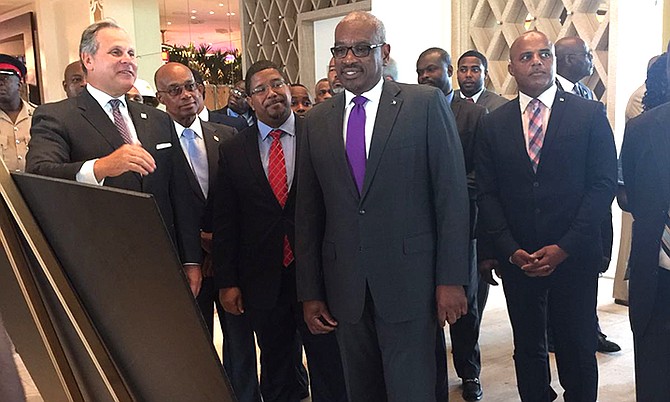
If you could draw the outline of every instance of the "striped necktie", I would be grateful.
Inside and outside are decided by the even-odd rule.
[[[269,152],[268,171],[268,180],[278,202],[284,209],[288,196],[288,182],[285,157],[281,141],[282,130],[276,129],[269,132],[269,135],[272,139]],[[283,240],[283,266],[288,267],[294,259],[294,256],[286,234]]]
[[[538,99],[532,99],[528,105],[526,110],[530,112],[528,132],[529,143],[528,148],[528,153],[532,166],[534,172],[536,172],[539,164],[541,151],[544,140],[545,133],[543,128],[544,106]]]
[[[125,143],[129,144],[133,144],[132,136],[128,127],[120,111],[120,107],[121,101],[118,99],[111,99],[109,102],[112,108],[112,112],[113,116],[114,124]]]

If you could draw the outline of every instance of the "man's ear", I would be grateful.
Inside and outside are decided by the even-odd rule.
[[[453,75],[453,66],[451,65],[449,65],[447,69],[448,77],[452,77]]]

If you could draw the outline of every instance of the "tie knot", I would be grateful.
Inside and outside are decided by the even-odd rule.
[[[183,130],[182,135],[186,138],[190,140],[193,140],[195,137],[196,136],[195,131],[189,128],[187,128]]]
[[[364,97],[359,95],[360,96],[355,96],[352,101],[357,106],[364,106],[368,99]]]
[[[274,140],[276,140],[280,138],[282,134],[282,130],[276,129],[275,130],[271,130],[269,134],[273,139]]]
[[[112,107],[113,110],[118,110],[121,103],[122,102],[118,99],[111,99],[109,102],[109,103]]]
[[[474,99],[471,97],[466,97],[465,99],[467,102],[474,103]]]
[[[543,104],[542,103],[539,99],[535,98],[531,100],[528,106],[530,107],[532,111],[534,111],[539,108],[541,108]]]

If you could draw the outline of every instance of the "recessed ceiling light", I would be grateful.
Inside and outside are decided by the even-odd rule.
[[[193,9],[192,11],[191,9],[191,13],[195,14],[196,12],[197,14],[197,10]]]
[[[224,3],[219,3],[218,5],[219,7],[223,7],[224,5]]]
[[[228,16],[233,16],[236,14],[233,12],[229,12],[225,14]]]
[[[167,23],[167,25],[171,25],[172,24],[169,20]]]
[[[213,11],[209,11],[210,16],[211,15],[215,14],[215,12]]]
[[[193,20],[197,19],[196,18],[196,16],[191,16],[190,18]]]

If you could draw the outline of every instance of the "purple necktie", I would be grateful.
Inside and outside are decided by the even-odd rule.
[[[362,190],[366,166],[365,125],[366,117],[364,105],[369,100],[362,96],[357,96],[352,99],[354,105],[349,115],[347,126],[346,143],[346,152],[351,172],[360,194]]]

